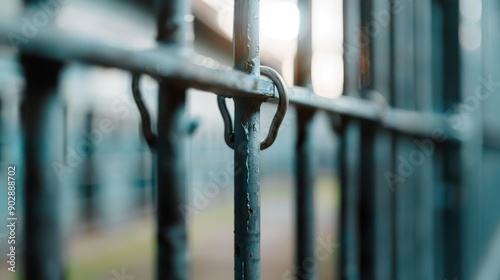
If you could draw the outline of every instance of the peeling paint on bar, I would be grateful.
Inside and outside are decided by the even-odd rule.
[[[235,171],[234,197],[235,225],[234,233],[235,243],[235,261],[234,280],[261,280],[260,249],[260,207],[258,200],[260,189],[259,159],[260,149],[260,106],[264,99],[239,96],[234,98],[235,106],[234,131],[234,156],[235,162],[244,167],[239,173]],[[234,29],[233,44],[235,69],[242,71],[253,76],[260,76],[259,31],[259,0],[236,0],[234,6]],[[273,91],[273,97],[277,95]]]

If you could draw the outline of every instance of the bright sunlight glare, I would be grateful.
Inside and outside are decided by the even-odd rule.
[[[296,4],[289,2],[271,2],[273,3],[265,4],[261,9],[261,17],[260,28],[262,35],[274,40],[292,40],[297,37],[299,26],[299,12]]]

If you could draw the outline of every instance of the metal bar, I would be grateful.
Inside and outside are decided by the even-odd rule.
[[[432,138],[417,139],[416,153],[423,153],[425,160],[417,169],[414,176],[417,185],[415,199],[415,220],[417,225],[415,234],[416,238],[416,249],[417,257],[415,265],[417,273],[416,279],[433,279],[434,275],[435,259],[434,249],[435,247],[434,228],[435,219],[434,210],[435,204],[433,191],[437,184],[433,177],[433,171],[435,167],[435,156],[436,144]],[[431,112],[433,109],[433,79],[434,75],[432,47],[432,0],[413,1],[414,9],[415,51],[415,91],[421,93],[416,96],[416,109],[422,112]]]
[[[435,241],[434,256],[434,266],[433,279],[445,279],[443,250],[444,244],[442,232],[444,205],[444,186],[442,177],[444,161],[444,157],[443,145],[437,143],[434,155],[434,175],[432,178],[436,184],[433,189],[434,203],[434,221],[433,237]],[[443,46],[442,31],[443,19],[441,1],[431,1],[431,11],[432,37],[431,41],[432,45],[432,71],[433,77],[432,81],[433,101],[433,111],[439,112],[443,111],[442,84],[443,78],[443,52],[445,52]]]
[[[373,165],[374,179],[375,184],[374,193],[374,207],[373,211],[375,215],[374,222],[374,251],[375,265],[374,279],[393,279],[394,265],[394,250],[393,246],[394,234],[394,221],[393,204],[394,196],[393,189],[388,184],[386,175],[388,170],[392,170],[394,164],[392,153],[392,132],[385,127],[381,127],[376,131],[373,150],[375,162]],[[392,15],[397,7],[392,8],[392,2],[389,0],[374,0],[371,13],[372,19],[372,24],[379,24],[380,31],[376,34],[374,30],[367,29],[368,32],[372,32],[371,63],[373,65],[372,76],[372,89],[377,91],[385,99],[387,104],[391,104],[392,99],[390,82],[391,76],[391,66],[390,27],[386,24],[392,20]],[[375,28],[368,25],[367,28]],[[379,15],[382,19],[380,23]]]
[[[461,158],[460,155],[460,145],[456,143],[445,142],[442,146],[443,150],[443,166],[442,170],[443,192],[443,208],[440,214],[442,215],[442,223],[440,226],[442,243],[442,259],[441,259],[443,278],[452,278],[465,279],[461,273],[461,257],[463,253],[462,242],[462,234],[460,217],[461,191],[462,179],[460,175]],[[439,1],[442,17],[442,33],[441,37],[442,43],[441,47],[442,59],[442,87],[440,91],[443,104],[441,110],[445,111],[451,108],[461,100],[460,96],[461,92],[460,67],[461,63],[460,52],[460,41],[458,31],[460,26],[459,21],[460,10],[459,5],[459,1]]]
[[[360,263],[361,279],[391,279],[393,270],[393,211],[392,207],[393,199],[393,186],[386,180],[387,172],[392,170],[393,162],[391,157],[392,149],[391,132],[371,122],[365,121],[362,126],[361,145],[361,172],[362,176],[360,190],[360,221],[361,249]],[[392,14],[390,0],[373,0],[363,2],[362,13],[362,33],[369,38],[366,49],[363,53],[367,62],[364,67],[365,77],[365,98],[376,100],[381,99],[391,102],[390,89],[390,67],[391,63],[390,50],[390,29],[387,25],[391,20]]]
[[[296,182],[295,206],[296,216],[296,247],[295,266],[298,270],[296,275],[298,279],[309,280],[317,279],[317,261],[314,256],[315,238],[315,219],[314,196],[314,175],[312,157],[312,140],[313,133],[312,129],[314,109],[306,107],[297,106],[297,134],[295,166]],[[297,51],[295,61],[295,83],[300,86],[311,88],[312,84],[311,76],[312,56],[312,0],[298,0],[298,6],[300,13],[300,30],[299,28]],[[310,91],[309,94],[315,94]]]
[[[260,249],[260,176],[259,170],[260,166],[260,107],[262,100],[246,97],[234,97],[235,107],[234,132],[234,160],[235,164],[234,195],[234,279],[239,280],[259,280],[261,276]],[[259,0],[235,0],[234,7],[234,22],[233,45],[235,69],[256,76],[260,74],[259,29]]]
[[[23,52],[63,61],[74,60],[105,66],[149,74],[164,81],[175,81],[187,87],[203,90],[228,97],[250,97],[266,99],[274,103],[278,97],[271,82],[264,78],[248,75],[221,65],[215,66],[204,64],[204,57],[193,52],[188,57],[180,54],[174,48],[166,46],[159,48],[139,51],[115,46],[72,34],[56,28],[45,28],[40,30],[38,34],[28,42],[19,46]],[[378,122],[383,127],[406,134],[428,137],[445,137],[449,140],[460,141],[467,136],[467,131],[453,129],[446,120],[454,117],[435,113],[421,113],[413,111],[394,108],[378,103],[353,97],[357,95],[356,90],[351,90],[341,97],[334,99],[329,99],[318,96],[310,88],[292,87],[289,90],[290,103],[350,117]],[[8,22],[0,24],[0,42],[10,45],[9,36],[10,32],[21,34],[21,24]],[[485,127],[485,146],[497,147],[500,139],[490,132],[496,128]],[[356,52],[348,52],[346,62],[350,63]]]
[[[278,96],[270,82],[266,79],[252,76],[221,66],[214,67],[204,66],[202,56],[193,55],[186,57],[180,54],[173,48],[166,46],[159,49],[136,51],[118,47],[112,47],[105,43],[94,42],[90,40],[53,29],[49,30],[44,29],[39,31],[38,35],[21,47],[23,51],[51,58],[63,60],[78,60],[104,66],[110,66],[133,71],[146,73],[165,81],[175,81],[190,87],[212,92],[229,97],[253,97],[265,99],[271,97],[273,102]],[[345,96],[335,99],[329,99],[318,96],[311,89],[299,87],[289,88],[290,103],[326,111],[332,113],[379,122],[384,127],[410,134],[432,137],[436,128],[442,128],[444,136],[453,139],[460,140],[461,132],[454,130],[448,126],[444,116],[436,114],[425,114],[382,106],[371,101]],[[0,25],[0,40],[8,38],[9,30],[16,30]],[[346,95],[356,94],[353,92]]]
[[[359,227],[359,247],[360,245],[359,257],[360,279],[375,279],[376,264],[375,251],[376,238],[375,233],[375,217],[377,213],[375,211],[375,194],[374,167],[375,163],[374,146],[376,127],[371,122],[361,121],[360,126],[361,131],[360,136],[360,146],[359,171],[362,175],[359,181],[359,202],[358,209],[359,213],[358,217]],[[361,58],[360,82],[362,98],[369,98],[369,89],[373,87],[373,78],[375,67],[372,60],[373,52],[373,39],[368,32],[373,4],[373,0],[368,0],[362,2],[359,12],[361,21],[360,32],[361,42],[360,46]]]
[[[81,211],[83,212],[83,216],[86,222],[90,224],[95,221],[97,217],[96,204],[96,195],[99,191],[97,181],[96,171],[95,169],[96,165],[96,161],[94,153],[94,150],[90,150],[87,155],[87,159],[86,159],[83,167],[84,171],[83,170],[84,177],[82,189],[83,206]],[[93,110],[88,110],[85,114],[85,119],[84,128],[86,132],[90,132],[94,129],[93,125],[95,117]],[[66,139],[68,136],[67,132],[68,124],[67,111],[66,107],[64,119],[65,137]]]
[[[395,226],[395,234],[394,238],[395,242],[395,278],[403,280],[416,280],[416,272],[415,263],[416,257],[415,234],[415,229],[416,225],[414,216],[415,210],[414,196],[416,188],[415,179],[409,177],[413,171],[405,172],[403,160],[407,159],[411,160],[411,154],[414,150],[413,145],[413,139],[406,135],[398,134],[394,134],[393,151],[394,171],[393,173],[401,179],[399,184],[395,186],[394,210]],[[409,110],[413,110],[415,106],[415,96],[414,65],[415,61],[414,52],[414,38],[413,3],[407,0],[402,6],[399,13],[395,13],[392,22],[392,40],[393,45],[392,54],[393,76],[392,74],[393,98],[393,106],[403,109]]]
[[[160,81],[158,100],[158,120],[157,125],[158,137],[156,158],[157,170],[157,219],[156,223],[157,232],[156,279],[161,280],[188,280],[187,239],[186,216],[180,206],[187,203],[187,139],[188,135],[186,105],[186,86],[172,81]],[[177,49],[181,52],[181,48],[186,47],[191,23],[187,21],[190,7],[190,1],[178,0],[163,0],[157,2],[157,18],[158,34],[157,39],[161,46],[169,46]]]
[[[90,38],[76,35],[60,29],[47,27],[39,30],[36,36],[30,39],[27,43],[19,45],[19,49],[27,53],[37,54],[41,56],[56,59],[63,61],[70,60],[82,61],[87,63],[133,71],[148,74],[158,79],[182,82],[191,87],[214,92],[228,97],[245,96],[251,96],[265,98],[273,97],[278,99],[278,94],[274,92],[273,84],[267,79],[251,76],[223,65],[206,65],[206,57],[197,54],[190,50],[183,50],[187,53],[179,53],[176,47],[168,45],[163,45],[159,48],[140,50],[119,46],[106,42],[94,40]],[[10,46],[9,34],[22,34],[22,24],[18,22],[1,22],[0,27],[0,42]]]
[[[29,55],[21,55],[21,62],[26,79],[26,85],[24,99],[22,105],[22,114],[24,141],[25,173],[24,189],[25,203],[25,252],[23,269],[25,279],[58,280],[63,279],[65,274],[61,226],[61,221],[59,205],[59,190],[63,180],[56,175],[65,167],[55,163],[64,161],[63,148],[63,108],[57,94],[58,79],[62,64],[52,60]],[[20,174],[20,165],[16,171]]]
[[[492,73],[486,72],[485,61],[491,59],[483,55],[483,51],[489,42],[490,38],[483,29],[483,20],[487,19],[487,11],[488,5],[487,1],[477,0],[459,0],[460,13],[459,24],[456,28],[462,30],[461,36],[479,36],[483,38],[481,43],[474,48],[460,40],[460,90],[459,95],[460,101],[471,109],[468,117],[470,121],[472,134],[478,136],[469,138],[461,142],[460,153],[460,168],[455,172],[461,177],[460,194],[457,199],[460,213],[461,241],[462,255],[460,256],[459,277],[463,279],[473,279],[477,269],[483,261],[482,256],[484,236],[480,233],[483,224],[482,217],[487,210],[482,195],[488,180],[482,178],[481,173],[485,167],[484,160],[488,155],[483,149],[483,115],[485,102],[477,100],[476,90],[479,83],[478,77],[487,77]],[[479,16],[473,19],[465,11],[467,4],[471,7],[478,7],[482,10]],[[476,100],[478,106],[471,105],[470,100]]]
[[[339,266],[339,279],[354,280],[360,279],[359,255],[360,251],[359,238],[358,206],[359,198],[359,185],[360,127],[359,122],[351,120],[347,118],[342,118],[343,123],[340,132],[340,136],[341,140],[339,148],[340,172],[340,188],[341,192],[340,209],[340,221],[339,232],[341,247]],[[358,89],[360,74],[360,42],[356,32],[360,27],[360,10],[361,4],[360,0],[343,0],[344,30],[344,49],[352,49],[352,52],[344,52],[344,94],[356,96]],[[354,101],[361,100],[350,97]]]

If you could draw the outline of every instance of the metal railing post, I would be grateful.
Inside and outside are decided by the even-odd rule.
[[[59,199],[60,188],[63,182],[63,171],[55,166],[54,162],[64,162],[64,124],[63,120],[64,114],[63,104],[58,95],[57,90],[60,72],[63,66],[62,62],[36,56],[21,53],[20,60],[26,81],[21,111],[24,143],[24,207],[25,211],[24,230],[24,262],[23,267],[24,279],[56,280],[65,279],[65,268],[61,213]],[[37,9],[40,3],[46,1],[25,0],[24,2],[28,11]],[[19,165],[16,172],[22,172]],[[20,221],[15,221],[19,227]]]
[[[393,193],[395,186],[387,180],[388,172],[392,171],[392,145],[391,132],[385,129],[376,122],[368,121],[362,121],[361,144],[361,169],[359,214],[360,238],[360,263],[361,279],[391,279],[393,264]],[[390,100],[390,70],[391,64],[390,49],[390,28],[384,24],[389,23],[393,13],[390,0],[369,0],[364,2],[361,8],[363,47],[362,52],[363,94],[366,99],[374,101],[378,104],[381,115]],[[377,17],[384,18],[381,22]]]
[[[259,168],[260,162],[259,158],[260,150],[260,109],[262,99],[239,97],[234,99],[235,105],[234,132],[234,163],[235,167],[234,190],[234,234],[235,246],[234,250],[235,270],[234,279],[239,280],[260,280],[261,267],[260,260],[260,181]],[[259,76],[260,72],[259,33],[259,0],[236,0],[234,4],[234,20],[233,43],[235,68],[250,74]]]
[[[416,260],[417,279],[432,279],[435,275],[435,224],[436,220],[435,209],[435,197],[434,192],[438,183],[433,175],[435,171],[435,152],[437,148],[432,138],[418,139],[419,143],[424,143],[428,149],[424,151],[427,157],[424,162],[418,169],[414,175],[417,185],[416,206],[415,221],[417,225],[416,230],[417,262]],[[415,88],[417,93],[416,104],[416,108],[422,112],[431,112],[433,109],[433,98],[436,92],[433,89],[433,84],[436,72],[433,66],[434,56],[432,52],[432,24],[433,20],[432,11],[432,0],[414,1],[413,3],[415,11],[414,21],[415,35]]]
[[[392,77],[393,94],[394,98],[393,103],[394,107],[405,109],[415,109],[415,99],[414,65],[415,61],[414,54],[414,40],[413,3],[406,2],[399,13],[395,13],[392,22],[392,30],[393,50],[392,55],[393,62]],[[395,267],[394,267],[396,279],[413,279],[416,274],[415,259],[416,261],[415,232],[415,199],[416,187],[415,180],[408,179],[399,184],[395,190],[394,206],[395,228]],[[401,177],[407,173],[398,173],[402,168],[401,158],[405,159],[409,157],[413,150],[413,139],[404,134],[394,134],[393,142],[394,148],[394,173]]]
[[[360,279],[359,256],[359,228],[358,217],[359,189],[360,131],[360,126],[358,121],[346,118],[343,120],[348,121],[347,126],[342,129],[340,137],[339,154],[340,162],[339,166],[340,178],[341,199],[340,212],[340,224],[339,228],[341,248],[339,266],[339,279],[355,280]],[[356,33],[356,29],[360,29],[360,10],[361,4],[359,0],[343,0],[344,18],[344,92],[356,92],[359,90],[360,68],[360,43],[359,38]]]
[[[297,109],[297,135],[295,164],[296,184],[295,204],[296,218],[296,245],[295,267],[299,268],[296,275],[298,279],[311,280],[317,278],[317,262],[314,256],[315,236],[314,177],[312,158],[312,128],[314,109],[298,106]],[[298,6],[300,13],[300,26],[298,38],[297,52],[295,60],[295,85],[311,88],[312,86],[311,74],[312,58],[312,0],[298,0]]]
[[[171,81],[160,81],[158,100],[158,118],[157,127],[158,139],[156,148],[157,180],[156,198],[157,208],[157,242],[156,271],[158,280],[184,280],[188,279],[186,214],[179,205],[185,205],[187,198],[186,180],[187,142],[188,135],[186,109],[186,88],[178,83]],[[160,46],[177,47],[180,54],[189,47],[187,38],[190,34],[190,1],[178,0],[162,0],[157,2],[157,22],[158,34],[157,39]]]
[[[25,93],[21,111],[23,125],[24,147],[24,160],[25,164],[24,177],[25,215],[24,219],[25,251],[23,268],[24,279],[55,280],[63,279],[65,274],[63,251],[59,195],[62,177],[57,172],[64,172],[52,164],[56,161],[64,163],[63,142],[63,108],[57,94],[58,77],[63,64],[52,60],[21,54],[21,62],[26,79]],[[16,172],[21,173],[21,166],[17,166]],[[20,221],[14,221],[19,227]]]

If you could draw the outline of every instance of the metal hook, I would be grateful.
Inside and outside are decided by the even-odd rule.
[[[143,101],[141,92],[139,87],[139,83],[141,75],[140,73],[133,73],[132,80],[132,90],[134,99],[139,111],[141,117],[142,123],[142,131],[147,144],[153,150],[155,149],[155,145],[157,141],[157,136],[152,132],[151,123],[151,119],[146,107]]]
[[[260,142],[260,150],[265,150],[273,144],[277,136],[281,124],[286,114],[289,105],[288,90],[284,80],[278,72],[269,67],[261,66],[260,70],[262,75],[270,79],[278,89],[279,99],[277,110],[271,123],[269,132],[265,139]],[[224,138],[226,143],[230,148],[234,149],[234,133],[232,121],[226,104],[224,96],[218,96],[218,106],[224,122]]]
[[[222,116],[224,124],[224,138],[225,142],[230,148],[234,149],[234,134],[233,125],[230,114],[227,108],[226,102],[224,96],[219,95],[217,98],[218,106]]]

